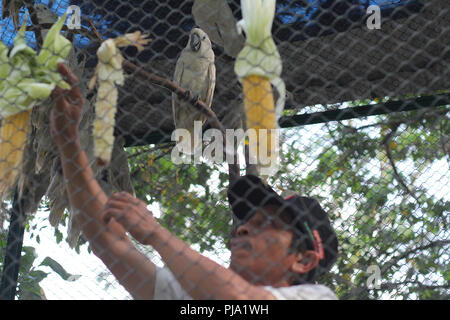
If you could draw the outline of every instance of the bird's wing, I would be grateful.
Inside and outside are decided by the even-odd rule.
[[[174,82],[179,85],[181,84],[183,75],[184,73],[184,63],[180,57],[177,62],[176,65],[174,76]],[[179,107],[179,105],[177,109],[177,104],[179,104],[178,98],[176,94],[172,92],[172,107],[175,126],[177,126],[177,122],[178,118],[177,110]]]
[[[174,82],[178,84],[178,86],[181,82],[183,76],[184,70],[184,63],[182,58],[181,55],[176,64],[176,66],[174,76]]]
[[[205,102],[210,108],[212,103],[215,88],[216,80],[216,68],[214,63],[210,63],[208,69],[207,80],[207,84],[208,84],[206,93],[205,98]]]

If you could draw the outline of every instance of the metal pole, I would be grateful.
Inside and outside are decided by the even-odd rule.
[[[10,220],[10,224],[8,233],[7,242],[4,260],[4,264],[0,286],[0,300],[14,300],[17,288],[17,284],[23,241],[26,217],[26,216],[23,210],[23,201],[24,195],[20,200],[17,188],[14,193],[12,210]]]
[[[311,113],[296,115],[289,117],[281,117],[279,121],[280,128],[287,128],[322,123],[333,121],[339,121],[357,118],[401,112],[418,110],[446,105],[450,105],[450,94],[439,94],[441,95],[427,96],[411,99],[396,101],[389,101],[377,104],[352,107],[343,109],[338,109],[320,112]]]

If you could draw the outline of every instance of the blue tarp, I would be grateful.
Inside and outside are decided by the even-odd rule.
[[[176,56],[180,50],[179,43],[184,41],[187,33],[195,24],[190,14],[191,1],[113,0],[92,0],[88,1],[74,0],[56,0],[51,2],[53,11],[60,15],[64,13],[70,4],[75,4],[81,7],[82,16],[88,16],[98,28],[103,37],[106,38],[138,29],[150,34],[154,40],[151,45],[153,51],[152,55],[163,52],[168,57]],[[366,15],[366,9],[368,5],[379,5],[383,16],[394,18],[396,13],[398,17],[417,12],[423,4],[423,0],[304,0],[300,1],[292,0],[278,0],[277,5],[277,13],[274,25],[274,35],[277,41],[295,41],[310,37],[322,36],[334,32],[343,32],[362,23]],[[10,47],[15,36],[15,32],[11,19],[7,18],[1,21],[0,39]],[[90,42],[87,38],[77,34],[75,43],[77,47],[84,47]],[[240,19],[239,0],[229,0],[230,5],[234,8],[236,16]],[[35,47],[34,32],[27,32],[30,46]],[[83,28],[90,29],[86,21],[82,21]],[[22,21],[26,10],[22,8],[20,16]],[[48,4],[50,0],[43,0],[34,2]],[[329,15],[326,10],[333,10]]]

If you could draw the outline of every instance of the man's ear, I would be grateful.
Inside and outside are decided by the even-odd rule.
[[[302,253],[297,253],[295,257],[295,261],[292,263],[291,267],[291,271],[299,274],[303,274],[307,273],[317,267],[319,263],[319,258],[318,253],[312,250],[309,250]]]

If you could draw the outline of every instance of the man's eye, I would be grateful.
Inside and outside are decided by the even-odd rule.
[[[261,227],[264,223],[264,221],[262,220],[256,220],[258,221],[254,221],[254,225],[257,227]]]
[[[279,221],[276,219],[272,219],[271,224],[274,228],[280,229],[283,228],[283,224]]]

